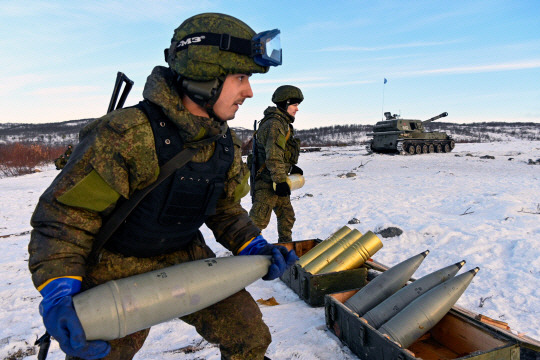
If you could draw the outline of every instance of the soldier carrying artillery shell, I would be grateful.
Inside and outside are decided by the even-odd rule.
[[[266,73],[270,67],[282,64],[278,29],[257,34],[242,21],[224,14],[204,13],[185,20],[175,31],[170,46],[165,52],[168,67],[156,66],[148,78],[143,93],[144,100],[135,106],[117,109],[97,120],[82,131],[80,142],[63,170],[41,197],[31,220],[33,228],[29,245],[29,266],[34,284],[43,297],[39,310],[48,333],[57,340],[69,359],[132,359],[143,345],[150,329],[141,330],[125,337],[108,342],[100,340],[88,341],[73,306],[72,297],[79,292],[109,281],[164,268],[176,264],[215,256],[204,240],[199,228],[205,223],[213,232],[216,240],[235,255],[270,255],[272,262],[263,280],[277,279],[298,258],[294,252],[267,242],[240,204],[240,199],[249,192],[248,169],[241,159],[240,142],[226,123],[233,118],[242,103],[253,96],[249,78],[252,73]],[[262,359],[271,341],[271,334],[256,303],[245,289],[214,305],[181,318],[193,326],[208,342],[218,344],[223,359]]]

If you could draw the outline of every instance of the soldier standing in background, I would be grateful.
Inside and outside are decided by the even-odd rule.
[[[300,140],[294,136],[294,129],[292,125],[299,105],[304,99],[301,89],[290,85],[284,85],[277,88],[272,97],[272,101],[277,107],[270,106],[264,112],[264,118],[260,121],[258,129],[254,138],[256,149],[256,159],[257,169],[251,169],[257,173],[251,175],[255,180],[255,184],[251,184],[254,189],[252,200],[253,205],[249,214],[253,222],[261,229],[265,229],[269,223],[272,211],[276,213],[278,232],[278,242],[292,242],[292,230],[295,220],[295,214],[290,199],[291,190],[286,182],[287,174],[299,174],[303,175],[303,171],[297,165],[300,148]],[[275,191],[272,183],[276,184]]]
[[[241,159],[240,142],[228,125],[245,99],[253,96],[249,80],[251,73],[264,73],[281,63],[281,48],[268,53],[268,43],[276,43],[278,29],[257,34],[242,21],[224,14],[205,13],[189,18],[176,29],[169,48],[165,51],[168,67],[156,66],[148,78],[143,93],[144,101],[133,107],[115,110],[92,123],[81,132],[81,140],[66,166],[41,197],[31,220],[33,229],[29,246],[29,266],[34,284],[44,298],[39,307],[47,332],[56,339],[69,359],[132,359],[143,344],[150,329],[146,329],[112,341],[87,341],[73,305],[72,296],[81,291],[109,281],[163,268],[184,262],[214,257],[213,251],[206,245],[199,228],[205,223],[213,232],[216,240],[235,255],[271,255],[272,261],[264,280],[277,279],[297,258],[295,253],[265,240],[240,204],[240,199],[248,193],[249,171]],[[257,304],[245,289],[216,304],[182,318],[209,342],[219,344],[222,359],[262,359],[271,341],[271,335]],[[164,163],[187,148],[197,149],[190,161],[148,193],[112,234],[99,252],[98,261],[91,261],[97,233],[119,205],[156,181]]]
[[[59,170],[63,169],[70,157],[73,149],[73,145],[69,144],[65,152],[59,157],[54,160],[54,164],[55,164],[57,170]]]

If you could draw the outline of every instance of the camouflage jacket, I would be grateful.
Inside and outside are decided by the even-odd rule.
[[[294,129],[292,125],[294,117],[276,107],[268,107],[264,112],[265,117],[261,121],[256,135],[257,139],[257,162],[261,167],[265,164],[263,170],[260,170],[260,174],[259,178],[266,182],[274,182],[278,183],[286,181],[286,177],[290,170],[292,165],[296,164],[298,160],[300,145],[300,140],[294,136]]]
[[[38,287],[49,279],[64,276],[79,276],[84,277],[87,265],[86,261],[93,245],[94,235],[99,231],[103,219],[113,211],[119,198],[129,198],[135,190],[144,188],[156,180],[159,173],[159,167],[151,126],[145,114],[137,108],[127,108],[114,111],[95,121],[81,132],[81,141],[74,150],[67,165],[42,195],[31,219],[33,229],[29,246],[29,266],[34,284]],[[241,160],[241,142],[233,135],[235,147],[234,160],[228,171],[224,191],[217,204],[216,213],[206,220],[206,224],[213,232],[217,241],[236,254],[243,244],[260,233],[240,204],[240,199],[249,192],[248,178],[249,174],[247,167]],[[210,159],[214,151],[215,143],[203,140],[219,133],[221,123],[212,119],[193,115],[184,108],[180,95],[173,84],[174,79],[170,69],[163,67],[156,67],[148,78],[143,94],[144,98],[161,107],[165,114],[177,127],[183,142],[200,142],[201,149],[191,161],[204,163]]]

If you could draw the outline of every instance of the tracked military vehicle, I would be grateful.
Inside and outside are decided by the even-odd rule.
[[[420,120],[401,119],[399,115],[384,112],[385,120],[377,122],[373,128],[373,132],[367,135],[374,137],[367,146],[370,151],[382,153],[395,153],[408,154],[443,153],[452,151],[455,145],[455,141],[450,136],[443,132],[429,132],[425,130],[424,124],[448,116],[447,111],[424,121]]]

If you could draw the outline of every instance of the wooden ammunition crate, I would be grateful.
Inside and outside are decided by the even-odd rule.
[[[400,345],[386,337],[343,304],[360,289],[355,289],[325,296],[325,317],[327,327],[361,359],[368,360],[406,360],[419,359],[430,360],[463,359],[486,360],[540,360],[540,348],[535,340],[529,338],[530,342],[518,338],[510,333],[503,331],[476,319],[479,317],[468,311],[461,311],[454,306],[442,320],[407,349],[403,349]]]
[[[357,289],[363,287],[367,282],[367,267],[361,267],[356,269],[324,274],[311,274],[298,265],[293,265],[281,276],[281,280],[287,284],[300,298],[313,307],[319,307],[324,306],[324,295],[352,289]],[[318,239],[305,240],[282,243],[278,244],[288,248],[289,250],[294,249],[297,255],[300,257],[323,240]]]

